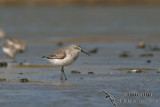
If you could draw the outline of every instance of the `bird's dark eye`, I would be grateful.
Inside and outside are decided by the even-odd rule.
[[[74,49],[79,50],[81,49],[78,47],[74,47]]]

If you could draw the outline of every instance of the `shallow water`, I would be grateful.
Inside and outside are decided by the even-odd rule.
[[[54,105],[54,107],[64,107],[69,106],[74,107],[76,106],[95,107],[99,106],[104,107],[108,106],[111,107],[115,107],[102,91],[108,92],[111,96],[116,96],[115,101],[118,107],[149,107],[151,106],[156,107],[160,105],[160,91],[159,80],[160,71],[159,63],[160,51],[151,51],[148,46],[149,45],[160,47],[159,41],[160,27],[160,7],[154,7],[95,7],[61,7],[21,6],[19,7],[0,7],[0,26],[4,28],[7,32],[7,36],[21,39],[25,41],[28,47],[26,52],[16,56],[16,62],[12,62],[0,51],[1,61],[7,61],[9,66],[0,68],[0,78],[5,78],[7,81],[1,81],[0,86],[0,103],[2,107],[20,106],[49,107]],[[80,55],[77,61],[69,67],[65,67],[65,70],[68,80],[61,82],[60,79],[60,68],[55,67],[41,57],[45,55],[48,55],[57,49],[72,43],[77,42],[86,51],[90,50],[96,47],[98,48],[98,52],[89,57],[82,53]],[[137,43],[141,40],[145,40],[148,48],[142,49],[137,49]],[[148,93],[153,95],[151,96],[129,96],[128,93]],[[130,57],[123,58],[118,55],[124,51],[129,51]],[[139,56],[144,53],[152,53],[154,57],[141,57]],[[142,73],[127,72],[133,69],[143,69]],[[22,78],[26,78],[30,81],[27,83],[22,83],[18,80]],[[57,46],[57,41],[64,41],[64,46]],[[71,74],[72,70],[80,71],[82,74]],[[23,61],[23,66],[18,64]],[[147,60],[151,60],[151,63],[147,63]],[[94,74],[88,74],[88,72],[94,72]],[[136,100],[140,102],[132,102]]]

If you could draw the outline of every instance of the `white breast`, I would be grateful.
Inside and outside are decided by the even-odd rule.
[[[74,55],[67,54],[67,56],[63,59],[49,59],[49,60],[53,65],[58,66],[66,66],[70,65],[78,58],[78,54]]]

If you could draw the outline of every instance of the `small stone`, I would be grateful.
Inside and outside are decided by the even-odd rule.
[[[23,73],[22,72],[18,73],[22,75]]]
[[[151,60],[147,60],[147,63],[151,63]]]
[[[159,47],[155,47],[151,49],[154,51],[160,51],[160,48]]]
[[[81,72],[73,70],[72,72],[71,70],[71,74],[80,74]]]
[[[58,43],[57,41],[57,46],[63,46],[63,42],[59,41]]]
[[[0,62],[0,67],[7,67],[8,63],[7,65],[7,62]]]
[[[150,57],[155,56],[151,53],[144,53],[146,54],[141,54],[140,57]]]
[[[145,47],[145,42],[144,41],[140,41],[137,47],[140,48],[145,48],[146,46]]]
[[[88,51],[90,53],[97,53],[98,52],[98,48],[95,48]]]
[[[26,78],[22,78],[21,80],[20,78],[20,82],[25,83],[30,81]]]
[[[94,74],[94,72],[88,72],[88,74]]]
[[[160,71],[155,72],[158,73],[160,73]]]
[[[0,78],[0,82],[6,81],[6,79],[4,78]]]
[[[151,47],[153,46],[149,46],[150,50],[153,51],[160,51],[160,48],[157,46]]]
[[[21,62],[18,64],[22,66],[23,64],[23,62]]]
[[[130,55],[129,56],[128,52],[123,52],[118,56],[121,57],[129,57]]]
[[[6,62],[3,63],[5,67],[9,64]]]

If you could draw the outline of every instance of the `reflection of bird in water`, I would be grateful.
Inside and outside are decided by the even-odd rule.
[[[0,38],[4,38],[5,36],[5,31],[2,29],[0,29]]]
[[[9,38],[8,40],[7,38],[7,43],[12,46],[14,46],[18,54],[19,53],[24,52],[26,49],[26,45],[23,41],[16,39]]]
[[[10,45],[6,43],[4,43],[2,49],[4,53],[5,53],[13,59],[15,58],[13,57],[15,57],[17,52],[14,46]]]
[[[89,54],[83,51],[79,45],[75,44],[72,45],[70,45],[66,47],[60,49],[56,51],[52,54],[48,56],[45,56],[41,57],[49,61],[54,65],[62,67],[61,70],[61,78],[59,79],[63,80],[63,74],[65,78],[66,81],[67,79],[64,72],[64,66],[67,66],[72,64],[78,57],[79,52],[82,52],[90,56]]]

